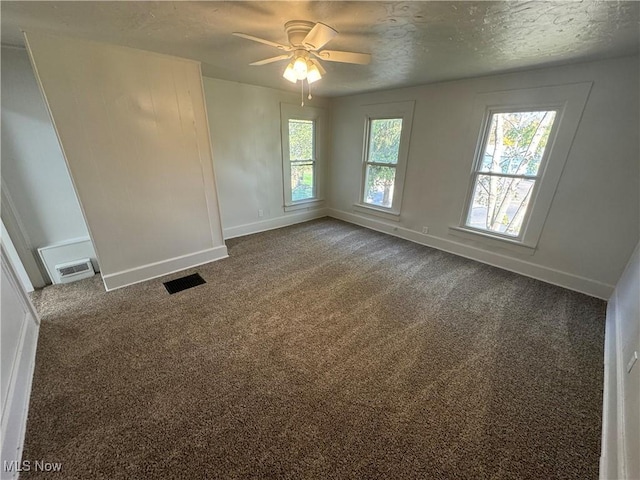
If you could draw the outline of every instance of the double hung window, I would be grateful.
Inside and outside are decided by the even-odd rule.
[[[475,161],[475,167],[472,176],[473,190],[468,207],[465,226],[509,237],[519,238],[530,212],[531,200],[541,176],[543,163],[546,159],[547,147],[555,121],[557,110],[539,110],[535,111],[491,111],[479,154]]]
[[[288,119],[288,128],[290,175],[291,189],[291,201],[296,202],[304,200],[310,200],[316,198],[317,183],[316,179],[315,124],[314,120],[297,119],[293,118]]]
[[[365,161],[363,203],[386,208],[392,208],[394,191],[396,180],[403,118],[386,118],[384,119],[370,119],[368,127],[367,151]]]
[[[413,102],[374,105],[365,107],[365,129],[360,198],[356,206],[367,213],[379,214],[390,217],[398,217],[400,213],[409,146],[414,104]]]
[[[281,129],[284,200],[284,207],[285,211],[311,207],[321,202],[323,189],[323,152],[324,118],[322,109],[308,106],[303,107],[281,103]]]
[[[479,131],[469,141],[469,154],[473,156],[469,187],[459,226],[450,227],[451,234],[532,255],[535,250],[548,214],[591,88],[591,82],[478,94],[471,117],[471,125],[478,125]]]

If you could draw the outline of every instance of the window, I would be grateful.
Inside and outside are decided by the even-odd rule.
[[[290,171],[291,191],[291,198],[292,202],[311,199],[315,198],[316,185],[315,134],[315,122],[312,120],[288,119],[289,152]]]
[[[283,162],[284,206],[285,211],[308,208],[321,201],[321,180],[322,176],[321,159],[322,142],[320,140],[323,134],[322,119],[322,110],[314,107],[302,107],[285,104],[281,104],[281,118]]]
[[[466,218],[466,226],[511,237],[520,237],[523,225],[528,217],[530,202],[540,177],[542,164],[556,116],[556,110],[491,112],[487,130],[484,135],[483,147],[475,163],[475,170],[473,174],[473,191]]]
[[[473,158],[469,188],[459,226],[450,227],[450,234],[531,255],[535,250],[548,214],[591,88],[591,82],[478,94],[471,117],[471,125],[479,126],[480,133],[469,139],[469,156]]]
[[[410,132],[414,105],[412,101],[394,104],[384,104],[365,107],[365,135],[363,159],[362,184],[359,203],[355,205],[367,213],[380,214],[396,220],[400,212],[405,172],[408,154]]]
[[[387,208],[392,208],[393,194],[397,168],[402,127],[402,118],[392,118],[390,119],[371,119],[369,123],[369,132],[367,154],[365,161],[364,203]]]

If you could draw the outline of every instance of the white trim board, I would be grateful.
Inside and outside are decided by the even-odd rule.
[[[4,243],[1,248],[1,267],[4,278],[2,284],[3,298],[7,295],[15,294],[20,305],[20,312],[22,319],[20,325],[20,330],[15,340],[17,344],[15,355],[11,360],[11,369],[7,379],[2,379],[8,383],[2,407],[0,427],[0,450],[3,463],[0,475],[1,480],[15,479],[19,476],[15,468],[5,472],[4,463],[15,462],[11,464],[17,466],[21,459],[22,455],[35,362],[40,320],[30,300],[22,286],[13,266],[8,258]]]
[[[225,240],[275,229],[284,227],[328,216],[326,208],[314,208],[310,206],[305,212],[299,212],[288,214],[274,218],[223,229],[223,236]]]
[[[50,279],[45,277],[44,267],[37,264],[37,252],[34,256],[35,249],[18,214],[8,188],[3,179],[0,190],[1,194],[2,214],[2,220],[7,230],[13,236],[14,246],[34,288],[41,288],[50,283]]]
[[[600,479],[640,479],[640,464],[637,454],[640,443],[640,425],[639,418],[640,392],[638,386],[640,375],[639,365],[634,361],[640,348],[640,305],[637,294],[640,281],[640,242],[636,247],[607,305],[605,337],[603,409],[600,467]]]
[[[227,247],[223,245],[209,249],[153,263],[114,273],[103,275],[103,280],[106,290],[109,291],[156,278],[201,265],[228,257]]]
[[[35,291],[33,285],[15,247],[3,221],[1,221],[2,236],[0,237],[4,246],[5,246],[8,259],[12,264],[16,274],[21,283],[22,286],[27,293]]]
[[[614,290],[614,286],[599,282],[594,280],[538,265],[519,259],[431,235],[421,233],[402,227],[384,222],[377,219],[373,219],[335,209],[328,209],[328,216],[417,243],[480,262],[529,277],[605,300],[609,298]]]
[[[602,480],[619,478],[619,474],[624,472],[624,425],[622,421],[623,399],[621,384],[618,378],[621,369],[618,364],[618,349],[619,343],[617,338],[619,334],[617,326],[617,314],[614,301],[610,301],[607,307],[604,349],[604,379],[601,447],[599,478]],[[615,300],[615,292],[611,299]]]

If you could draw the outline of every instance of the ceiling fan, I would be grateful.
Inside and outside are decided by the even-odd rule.
[[[300,20],[291,20],[284,25],[285,31],[288,37],[288,45],[264,39],[235,31],[233,35],[274,47],[286,53],[249,64],[258,66],[285,60],[290,60],[282,76],[293,83],[306,80],[310,84],[322,78],[326,73],[319,60],[365,65],[369,64],[371,60],[371,54],[329,50],[321,50],[324,46],[338,34],[336,30],[326,24]]]

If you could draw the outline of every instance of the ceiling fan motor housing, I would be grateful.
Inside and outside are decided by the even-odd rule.
[[[294,46],[304,48],[303,41],[307,35],[311,30],[315,24],[313,22],[302,20],[292,20],[285,23],[285,30],[287,34],[290,44]]]

